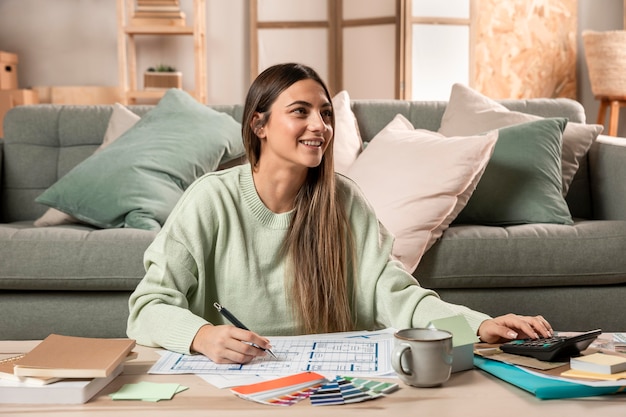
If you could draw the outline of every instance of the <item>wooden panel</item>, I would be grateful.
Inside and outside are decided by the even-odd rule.
[[[500,0],[480,0],[479,11],[473,22],[476,32],[473,66],[473,88],[494,99],[511,98],[560,97],[576,98],[576,52],[577,0],[510,0],[504,2]]]
[[[83,105],[106,104],[113,104],[122,100],[122,95],[119,87],[93,86],[39,86],[33,88],[38,94],[40,103],[63,104]]]

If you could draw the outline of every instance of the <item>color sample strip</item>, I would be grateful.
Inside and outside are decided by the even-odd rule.
[[[361,402],[375,399],[393,392],[399,388],[397,383],[373,381],[360,378],[344,377],[337,376],[334,380],[323,386],[316,392],[310,396],[311,402],[313,406],[330,405],[337,405]]]
[[[336,380],[338,384],[341,391],[341,394],[346,404],[353,403],[361,402],[369,400],[373,398],[369,393],[358,388],[354,386],[351,382],[347,380],[342,377],[337,377]]]
[[[302,400],[307,398],[321,387],[321,384],[318,384],[311,387],[304,388],[296,392],[291,393],[277,398],[272,398],[266,401],[261,401],[261,402],[273,405],[289,406],[294,404]]]
[[[347,380],[351,382],[357,387],[364,390],[378,394],[389,394],[399,389],[399,385],[397,383],[368,380],[360,378],[348,377],[343,377]]]
[[[311,401],[312,405],[340,405],[345,403],[338,383],[336,380],[328,383],[329,384],[324,385],[316,392],[310,396]]]
[[[231,392],[240,397],[246,399],[264,404],[286,406],[292,405],[303,399],[307,398],[324,384],[328,382],[324,376],[311,372],[305,372],[258,383],[232,388]]]

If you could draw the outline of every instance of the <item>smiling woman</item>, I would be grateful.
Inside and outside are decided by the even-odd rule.
[[[259,88],[251,88],[244,112],[243,125],[250,125],[251,131],[244,130],[244,146],[260,151],[251,160],[254,181],[260,200],[275,213],[293,210],[293,221],[285,237],[284,250],[291,260],[288,265],[293,278],[289,286],[294,312],[301,329],[309,333],[350,330],[352,321],[349,304],[347,271],[348,259],[353,257],[347,216],[336,191],[332,146],[329,146],[333,138],[334,121],[330,94],[320,77],[310,68],[296,64],[270,67],[260,75],[255,83]],[[306,320],[310,317],[318,317],[318,320]],[[320,287],[319,282],[328,282]]]
[[[260,152],[259,159],[254,166],[255,177],[268,173],[274,175],[278,171],[286,170],[297,177],[304,179],[309,168],[314,168],[322,162],[322,158],[333,136],[333,128],[334,122],[331,102],[323,87],[315,81],[309,79],[296,82],[282,93],[267,112],[255,112],[252,118],[256,136],[260,142]],[[302,184],[296,184],[296,192]]]
[[[373,210],[356,184],[344,176],[335,173],[333,160],[334,120],[331,98],[324,83],[313,69],[299,64],[282,64],[268,68],[253,82],[246,99],[242,123],[243,140],[250,163],[203,176],[190,186],[145,254],[146,275],[131,296],[128,335],[141,344],[157,346],[184,353],[199,352],[220,363],[247,363],[271,348],[270,340],[258,334],[279,335],[393,328],[426,327],[432,320],[462,314],[484,342],[495,342],[501,338],[549,336],[551,327],[542,317],[524,317],[511,314],[494,319],[465,307],[442,302],[435,292],[420,287],[399,261],[392,259],[393,237],[379,222]],[[223,317],[210,306],[218,299],[254,331],[226,325]],[[476,140],[494,145],[494,136],[479,136]]]

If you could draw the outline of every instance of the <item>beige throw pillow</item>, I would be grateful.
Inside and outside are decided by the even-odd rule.
[[[498,131],[493,131],[486,134],[468,137],[446,137],[438,133],[425,130],[415,130],[409,120],[398,114],[387,126],[376,135],[349,169],[347,175],[357,183],[374,209],[382,225],[395,236],[393,256],[402,262],[407,271],[413,272],[425,252],[432,246],[467,203],[490,159],[497,141]]]
[[[131,111],[125,106],[119,103],[115,103],[103,140],[103,142],[95,152],[97,152],[105,148],[136,124],[140,119],[140,117]]]
[[[362,150],[362,140],[359,132],[356,118],[351,109],[349,95],[347,91],[342,91],[335,95],[332,99],[335,117],[335,139],[333,147],[335,171],[344,175],[350,166],[355,161]]]
[[[442,119],[441,125],[438,132],[446,136],[453,136],[472,135],[491,130],[532,121],[543,119],[542,117],[509,110],[499,103],[462,84],[454,84],[451,91],[451,95]],[[587,152],[593,142],[603,129],[602,125],[574,123],[568,123],[563,134],[562,157],[561,161],[562,181],[562,195],[566,196],[574,176],[579,168],[580,162]]]
[[[103,140],[102,144],[96,149],[94,153],[98,152],[112,143],[135,124],[141,118],[123,105],[119,103],[115,103]],[[45,213],[34,222],[35,227],[45,227],[68,224],[81,223],[78,219],[68,214],[54,208],[49,208]]]

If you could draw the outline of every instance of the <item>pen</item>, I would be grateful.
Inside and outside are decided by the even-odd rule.
[[[229,311],[224,307],[215,301],[214,306],[218,311],[222,315],[235,326],[241,329],[248,330],[250,330]],[[276,355],[269,349],[265,349],[253,343],[252,346],[270,353],[273,357],[277,359]]]

